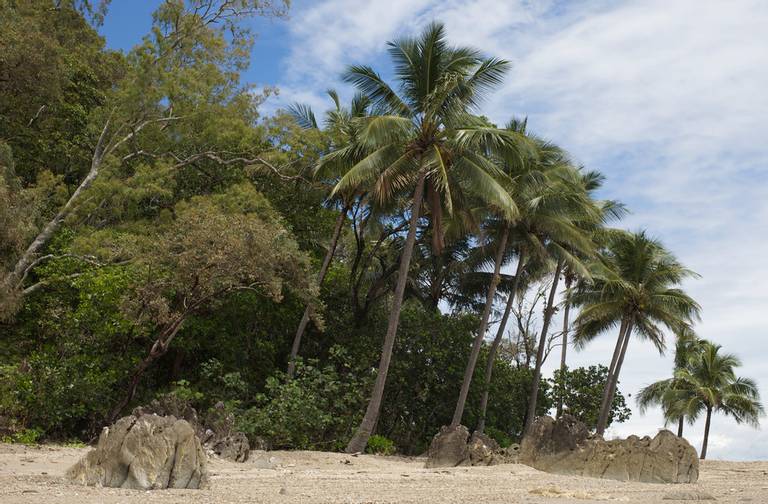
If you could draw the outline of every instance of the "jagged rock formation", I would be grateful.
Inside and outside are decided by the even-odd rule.
[[[143,415],[138,417],[130,415],[103,429],[96,448],[88,453],[67,472],[67,477],[78,483],[91,486],[115,487],[146,490],[170,488],[193,489],[204,488],[208,482],[205,457],[199,440],[189,423],[171,416]]]
[[[699,464],[696,450],[685,440],[666,430],[660,431],[654,438],[631,436],[626,439],[606,441],[599,437],[591,437],[585,425],[568,415],[556,420],[545,416],[536,419],[531,432],[523,441],[520,452],[520,462],[546,472],[577,475],[618,480],[660,483],[693,483],[697,481]]]
[[[439,433],[434,436],[427,453],[426,468],[445,467],[492,465],[516,462],[517,456],[517,451],[515,446],[505,449],[500,448],[497,442],[485,434],[475,432],[470,438],[468,429],[460,424],[455,429],[448,426],[442,427]]]
[[[186,420],[190,424],[209,455],[215,455],[221,458],[235,462],[244,462],[248,460],[250,452],[250,445],[247,436],[243,433],[235,430],[235,420],[232,414],[227,412],[223,403],[219,402],[206,414],[201,416],[197,411],[186,402],[169,395],[153,400],[149,405],[137,408],[133,412],[134,417],[149,414],[155,414],[159,416],[172,416]]]

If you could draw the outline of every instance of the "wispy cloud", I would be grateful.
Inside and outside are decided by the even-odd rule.
[[[337,78],[346,64],[366,61],[386,71],[385,40],[415,32],[432,18],[445,21],[452,42],[477,46],[492,55],[509,59],[514,65],[506,84],[484,105],[483,112],[500,124],[513,115],[528,115],[533,129],[567,148],[579,161],[608,175],[605,193],[628,203],[634,212],[624,224],[631,228],[646,227],[703,277],[685,286],[703,304],[704,316],[698,332],[743,357],[743,374],[756,378],[768,400],[768,334],[763,321],[768,302],[768,111],[768,34],[768,2],[753,0],[608,1],[600,0],[531,2],[526,0],[386,0],[361,3],[350,0],[328,0],[296,5],[289,27],[290,52],[283,64],[282,102],[305,101],[321,109],[328,103],[321,95],[326,88],[342,86]],[[768,458],[768,437],[719,417],[714,421],[711,456],[725,458]],[[672,362],[634,340],[620,388],[633,394],[643,385],[668,375]],[[606,362],[614,345],[608,336],[572,358],[574,364]],[[616,433],[652,433],[662,424],[657,411],[616,428]],[[701,425],[691,431],[696,442],[700,439]]]

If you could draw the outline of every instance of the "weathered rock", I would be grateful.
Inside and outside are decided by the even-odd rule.
[[[501,459],[500,463],[518,463],[519,459],[520,445],[516,443],[512,443],[509,447],[499,449],[496,457]]]
[[[224,459],[236,462],[244,462],[248,460],[250,451],[249,441],[246,435],[241,432],[236,432],[232,434],[214,441],[211,446],[214,453]]]
[[[142,415],[138,417],[131,415],[120,419],[111,426],[103,429],[96,448],[88,453],[67,471],[67,476],[72,480],[83,485],[140,489],[186,488],[191,489],[204,488],[208,482],[205,459],[200,442],[190,424],[184,420],[179,420],[172,416]]]
[[[698,458],[695,450],[684,438],[679,438],[669,431],[661,431],[654,438],[631,436],[626,439],[606,441],[599,437],[590,437],[586,427],[569,415],[565,415],[556,421],[549,417],[539,417],[535,421],[530,435],[523,440],[520,452],[520,462],[547,472],[629,481],[664,483],[692,483],[698,480]]]
[[[236,462],[244,462],[248,460],[250,447],[247,436],[243,433],[234,430],[235,422],[234,416],[226,408],[223,402],[218,402],[206,414],[201,415],[186,401],[182,400],[171,394],[166,394],[152,401],[147,405],[133,409],[133,415],[137,417],[142,415],[153,414],[160,416],[173,416],[187,421],[191,426],[200,440],[208,455],[216,455],[224,459]]]
[[[502,449],[494,439],[482,433],[474,432],[470,439],[467,427],[461,425],[453,429],[447,426],[442,427],[439,433],[435,435],[426,454],[427,458],[426,468],[443,467],[452,467],[469,465],[476,466],[484,466],[508,463],[517,463],[518,445]]]
[[[468,447],[470,462],[472,466],[483,465],[494,465],[502,462],[498,454],[500,448],[497,442],[483,433],[476,432],[472,434]]]
[[[662,498],[662,500],[685,501],[697,501],[716,500],[714,496],[703,491],[699,490],[689,490],[687,491],[678,491],[666,493]]]
[[[444,425],[433,438],[428,451],[428,458],[426,464],[426,468],[445,467],[455,467],[461,465],[470,465],[468,441],[469,435],[468,429],[462,425],[453,428]]]

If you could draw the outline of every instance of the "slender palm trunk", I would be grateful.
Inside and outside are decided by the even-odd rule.
[[[467,364],[455,410],[450,427],[457,427],[461,422],[472,378],[473,377],[478,356],[486,333],[491,310],[500,278],[500,271],[503,261],[509,235],[509,227],[505,227],[499,245],[496,255],[493,275],[488,290],[486,300],[477,334],[476,334]]]
[[[603,399],[597,425],[596,433],[602,436],[607,426],[620,372],[626,353],[632,330],[632,321],[630,318],[625,327],[623,340],[621,343],[621,350],[612,373],[610,373],[605,393]]]
[[[609,367],[605,390],[607,390],[607,386],[615,370],[616,364],[618,360],[620,354],[624,339],[625,331],[626,333],[627,319],[625,318],[621,321],[620,329],[611,362]]]
[[[528,434],[535,418],[538,395],[539,385],[540,380],[547,334],[554,310],[554,299],[563,266],[563,261],[561,258],[557,263],[551,288],[549,294],[537,351],[536,360],[527,413],[524,431],[524,435]]]
[[[600,408],[599,417],[605,409],[608,402],[610,387],[615,370],[623,345],[628,321],[627,317],[624,317],[621,322],[619,333],[606,379]]]
[[[568,292],[571,286],[572,278],[569,274],[566,274],[565,282],[566,296],[564,303],[563,330],[562,333],[562,343],[560,369],[561,377],[566,372],[566,363],[568,343],[570,305]],[[556,414],[556,419],[561,417],[563,409],[563,398],[562,394],[558,399]]]
[[[503,337],[506,326],[516,295],[517,290],[519,289],[520,279],[525,260],[524,253],[524,249],[521,248],[519,253],[518,262],[511,292],[508,297],[504,313],[493,342],[490,348],[486,364],[485,378],[480,409],[480,416],[476,431],[480,433],[484,432],[489,392],[493,369],[495,362],[495,357]]]
[[[348,206],[345,205],[338,216],[333,233],[330,245],[319,271],[317,280],[318,286],[321,285],[327,273],[330,264],[333,258],[348,210]],[[287,372],[288,378],[292,379],[295,373],[296,359],[299,351],[302,338],[309,321],[311,311],[311,307],[307,304],[293,341]]]
[[[678,420],[678,427],[677,436],[679,437],[683,437],[684,420],[684,416],[680,416]]]
[[[708,405],[707,412],[703,442],[700,457],[701,460],[704,460],[706,457],[708,444],[708,440],[711,423],[712,407]]]
[[[399,318],[411,259],[414,247],[418,222],[423,198],[426,174],[422,172],[419,177],[414,194],[408,231],[400,263],[399,272],[388,323],[387,332],[385,336],[377,375],[370,400],[363,419],[355,434],[349,442],[345,450],[349,454],[363,451],[376,424],[380,410],[390,361],[399,322]]]

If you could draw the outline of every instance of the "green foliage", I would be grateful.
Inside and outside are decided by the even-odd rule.
[[[608,368],[602,365],[595,366],[566,369],[564,374],[559,369],[554,372],[554,378],[550,380],[552,384],[551,397],[553,401],[562,398],[565,412],[583,422],[591,429],[596,429],[598,417],[604,390],[607,382]],[[621,423],[629,419],[631,411],[626,404],[625,398],[617,388],[609,415],[607,426],[614,422]]]
[[[366,450],[367,453],[382,455],[392,455],[397,451],[393,441],[381,435],[374,435],[369,438]]]
[[[264,119],[258,108],[273,90],[257,91],[242,79],[254,40],[248,16],[284,16],[287,1],[212,0],[207,10],[179,0],[162,2],[144,39],[127,54],[108,51],[95,29],[109,1],[71,0],[52,10],[50,0],[0,1],[0,270],[9,271],[95,165],[99,173],[38,249],[11,292],[0,292],[0,315],[14,314],[13,320],[0,319],[0,420],[10,442],[88,439],[99,431],[116,404],[130,396],[126,409],[155,400],[180,413],[194,407],[205,421],[231,423],[232,416],[250,437],[267,437],[274,447],[335,450],[343,447],[360,421],[376,371],[405,234],[402,226],[418,174],[427,171],[425,200],[380,417],[367,449],[374,454],[420,454],[440,427],[450,421],[477,326],[478,303],[487,291],[491,236],[514,220],[507,260],[528,248],[523,289],[551,275],[551,257],[564,257],[570,274],[589,278],[580,262],[597,247],[603,208],[589,193],[599,177],[571,168],[565,152],[528,134],[519,122],[501,130],[470,113],[484,93],[498,84],[508,63],[447,43],[441,24],[432,24],[420,39],[395,41],[396,78],[405,85],[389,89],[368,66],[351,67],[345,76],[362,91],[344,108],[333,91],[334,106],[319,129],[310,109],[294,108],[304,127],[285,112]],[[689,273],[664,253],[654,255],[669,280],[659,290],[638,278],[626,285],[602,270],[574,296],[574,307],[584,306],[579,335],[587,338],[616,323],[616,313],[588,307],[610,301],[633,306],[659,305],[635,330],[661,344],[655,325],[668,319],[664,301],[669,293],[688,307],[672,315],[694,316],[699,308],[679,292],[663,290]],[[485,430],[504,447],[520,439],[534,374],[527,364],[504,355],[496,356]],[[562,396],[568,411],[594,426],[606,368],[577,369],[540,383],[536,414],[544,414]],[[296,328],[307,304],[313,316],[300,348],[304,360],[292,381],[283,374]],[[341,207],[347,208],[347,223],[323,285],[316,285],[316,274]],[[469,427],[477,425],[485,368],[476,368],[463,420]],[[134,395],[125,389],[150,348],[157,350]],[[611,420],[624,421],[630,413],[617,393]],[[603,300],[599,294],[615,283],[615,300]],[[501,292],[509,292],[512,277],[503,275]],[[612,250],[607,261],[621,266],[618,251]],[[478,363],[487,361],[488,347],[482,347]],[[107,149],[95,149],[103,132]],[[406,65],[411,56],[423,64]]]
[[[1,441],[4,443],[17,443],[27,445],[36,445],[43,435],[43,431],[36,429],[24,429],[22,431],[3,436]]]
[[[486,427],[484,432],[498,443],[500,447],[505,448],[510,446],[514,441],[508,434],[494,427]]]
[[[337,450],[341,448],[359,419],[364,403],[365,382],[349,374],[349,369],[342,365],[338,368],[332,364],[321,366],[313,360],[298,366],[295,378],[287,381],[282,373],[268,379],[263,393],[256,396],[256,405],[245,412],[240,419],[238,427],[251,436],[263,436],[269,439],[274,448]],[[341,349],[335,351],[334,361],[339,362],[344,357]]]

